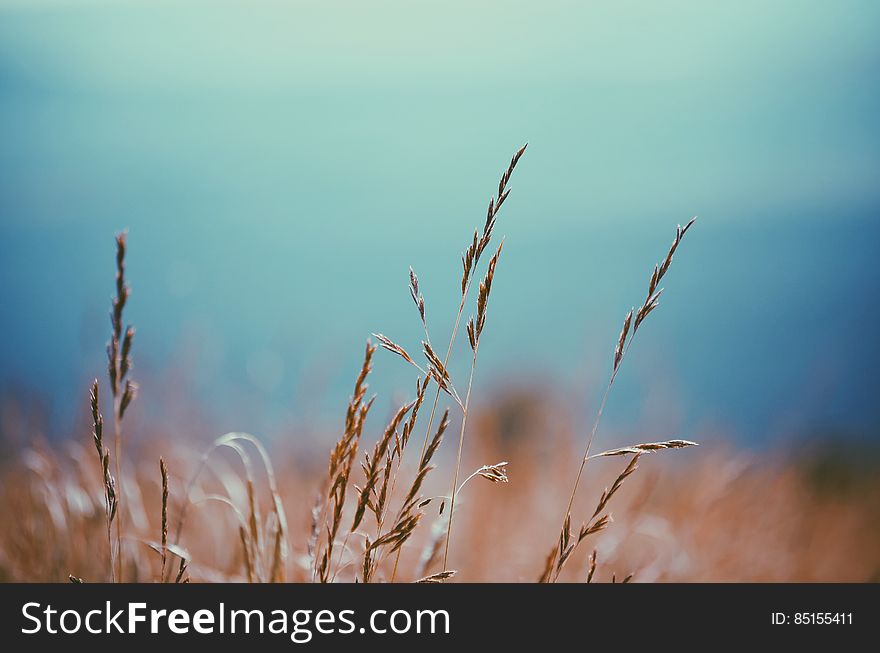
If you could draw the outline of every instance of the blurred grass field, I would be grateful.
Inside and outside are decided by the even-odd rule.
[[[786,581],[880,581],[880,456],[862,444],[837,440],[759,452],[741,450],[716,438],[698,448],[666,457],[663,452],[641,459],[639,472],[623,487],[613,510],[613,523],[589,545],[597,551],[596,583],[634,574],[633,582]],[[570,425],[561,424],[559,406],[539,399],[527,400],[521,395],[501,398],[479,410],[465,458],[473,464],[508,460],[509,484],[473,483],[458,509],[459,526],[454,543],[460,580],[535,582],[558,522],[580,443]],[[0,576],[1,580],[66,582],[69,574],[94,582],[108,580],[103,498],[99,469],[84,425],[84,438],[62,442],[39,442],[16,450],[6,449],[0,479],[0,496],[6,517],[0,527]],[[160,556],[145,543],[160,539],[161,489],[156,457],[161,451],[171,470],[171,522],[180,511],[186,482],[199,462],[200,448],[167,432],[134,439],[125,467],[129,539],[125,543],[125,580],[151,582],[159,578]],[[310,456],[278,441],[271,454],[290,527],[287,581],[310,580],[307,549],[312,506],[326,469],[323,448],[315,442]],[[193,511],[179,543],[192,557],[188,571],[193,581],[242,581],[246,579],[236,519],[225,505],[203,504]],[[216,457],[216,477],[206,478],[202,493],[227,493],[242,507],[248,503],[239,460],[231,453]],[[423,571],[419,562],[432,534],[428,524],[419,528],[403,549],[398,580],[415,580]],[[589,469],[581,503],[584,510],[622,467],[621,459],[607,459]],[[589,550],[585,548],[570,562],[561,580],[584,581]],[[428,494],[446,491],[440,477],[428,482]],[[269,507],[264,478],[259,481],[263,512]],[[352,581],[356,565],[341,572],[337,580]],[[390,565],[383,566],[376,580],[388,580]],[[443,464],[450,463],[451,452],[444,452]]]

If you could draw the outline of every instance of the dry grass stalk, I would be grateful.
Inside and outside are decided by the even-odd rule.
[[[434,351],[431,345],[427,341],[423,341],[423,352],[428,362],[430,375],[434,378],[438,385],[439,389],[446,393],[456,401],[459,406],[463,406],[460,397],[452,384],[452,380],[446,367],[446,363],[442,362]]]
[[[431,440],[421,457],[416,475],[407,493],[402,506],[398,514],[398,519],[410,513],[420,501],[420,491],[423,483],[428,474],[433,468],[431,461],[434,455],[438,449],[444,434],[450,423],[449,416],[449,411],[447,408],[444,412],[434,436]]]
[[[261,520],[259,512],[259,505],[256,499],[253,481],[248,473],[249,477],[246,482],[248,505],[248,534],[251,544],[250,549],[252,557],[251,564],[254,570],[255,576],[262,581],[264,577],[263,570],[260,559],[257,554],[262,550],[263,546],[260,526]]]
[[[461,300],[446,355],[439,368],[444,370],[448,364],[452,351],[476,264],[490,241],[499,210],[509,194],[508,183],[516,166],[526,149],[527,143],[515,153],[507,169],[503,174],[499,182],[498,198],[491,197],[482,236],[479,236],[477,231],[474,232],[473,241],[462,256],[463,274],[461,284]],[[427,427],[423,449],[427,446],[432,430],[433,420],[442,386],[440,386],[435,397],[429,422]],[[411,291],[422,316],[423,298],[419,301],[418,284],[417,278],[411,269]],[[435,354],[432,358],[440,359]]]
[[[181,557],[179,563],[178,572],[175,579],[175,584],[184,584],[189,582],[189,578],[187,573],[188,562],[185,558]]]
[[[396,459],[396,466],[391,483],[390,493],[386,494],[385,489],[387,485],[387,475],[385,476],[383,488],[380,494],[381,499],[377,516],[377,532],[381,532],[384,524],[385,514],[385,504],[388,494],[393,496],[399,476],[405,449],[415,428],[420,408],[424,401],[431,376],[426,376],[424,380],[416,379],[416,399],[411,410],[409,419],[405,423],[400,436],[395,435],[395,446],[390,458]],[[411,290],[414,294],[418,294],[418,281],[411,269]],[[391,581],[393,581],[396,575],[400,557],[401,549],[398,549],[392,572]],[[386,468],[387,472],[391,462],[389,459],[389,464]],[[426,338],[427,336],[427,328],[425,324]],[[423,507],[420,503],[419,508]]]
[[[402,346],[398,345],[381,333],[373,333],[372,335],[378,340],[383,348],[402,357],[402,358],[425,374],[424,370],[415,363],[415,362]]]
[[[485,324],[487,306],[495,271],[499,257],[503,247],[503,240],[496,252],[490,260],[484,280],[480,283],[477,301],[477,312],[476,321],[472,316],[468,322],[468,327],[467,329],[472,350],[475,354],[479,344],[479,340]]]
[[[385,462],[381,476],[381,481],[378,491],[373,489],[374,499],[371,503],[370,508],[374,514],[377,526],[380,530],[382,524],[389,492],[389,484],[391,479],[395,456],[394,455],[394,449],[386,454],[385,458]],[[395,441],[400,442],[400,436],[395,433]]]
[[[485,465],[478,469],[475,473],[480,476],[494,483],[509,483],[506,467],[509,463],[504,461],[490,465]]]
[[[138,386],[126,377],[132,368],[131,351],[135,331],[132,326],[124,326],[124,310],[130,295],[130,289],[125,278],[125,258],[127,246],[127,232],[123,231],[116,236],[116,273],[115,284],[116,294],[112,301],[111,314],[111,337],[107,346],[108,364],[108,374],[111,392],[114,399],[115,469],[118,484],[117,503],[123,503],[123,481],[121,476],[123,427],[123,419],[126,411],[137,395]],[[117,552],[116,557],[117,570],[116,575],[120,579],[122,574],[123,542],[123,514],[121,510],[116,523]]]
[[[629,331],[633,315],[633,309],[631,309],[626,317],[614,351],[613,370],[616,372],[622,360],[624,348]]]
[[[686,440],[674,440],[667,441],[637,444],[593,454],[590,458],[618,456],[632,454],[652,453],[660,450],[684,448],[694,446],[698,446],[698,443]]]
[[[271,582],[285,582],[285,569],[288,556],[288,528],[286,515],[281,498],[273,467],[270,461],[268,453],[258,439],[247,434],[233,434],[240,440],[249,442],[257,451],[264,467],[271,501],[272,511],[270,515],[273,526],[276,530],[276,535],[274,539],[275,545],[272,552],[273,560],[271,566],[272,571]]]
[[[389,494],[393,494],[403,454],[415,424],[418,411],[424,399],[428,380],[422,381],[418,379],[416,385],[416,399],[398,410],[374,448],[372,455],[366,454],[362,468],[366,479],[363,488],[354,487],[358,492],[358,499],[349,535],[355,532],[368,508],[374,513],[376,522],[376,541],[370,544],[368,537],[365,546],[362,566],[364,583],[370,581],[381,558],[375,554],[373,550],[388,543],[387,535],[382,533]],[[399,529],[401,522],[399,517],[392,530]],[[398,432],[398,427],[403,422],[402,435]],[[410,418],[402,422],[409,412]],[[399,545],[391,551],[399,551]]]
[[[658,288],[659,283],[665,275],[669,268],[672,262],[674,254],[681,242],[685,234],[698,218],[694,217],[683,227],[679,224],[676,229],[676,235],[663,262],[655,266],[649,281],[648,293],[645,301],[638,311],[634,328],[634,332],[638,329],[640,325],[645,318],[657,305],[660,294],[663,290]]]
[[[321,582],[329,582],[331,578],[331,564],[335,542],[342,521],[347,488],[366,417],[373,403],[373,399],[365,401],[367,386],[365,381],[372,368],[372,357],[377,348],[368,341],[366,346],[363,364],[354,386],[354,390],[347,409],[343,434],[331,452],[328,474],[328,485],[327,500],[319,523],[323,524],[324,539],[322,551],[320,547],[320,539],[316,548],[314,576]]]
[[[448,559],[455,509],[465,434],[481,335],[485,324],[488,301],[497,264],[503,245],[503,241],[491,259],[484,279],[480,284],[477,305],[477,317],[469,320],[467,329],[473,353],[466,396],[463,409],[456,463],[453,479],[450,503],[450,509],[444,553],[443,566],[445,570],[448,566]],[[491,227],[494,223],[494,216],[491,223],[487,220],[487,231],[491,234]],[[516,155],[507,174],[507,178],[518,158]],[[502,195],[499,189],[499,197],[504,198],[506,194]],[[482,249],[477,252],[477,261]],[[488,244],[488,234],[484,238]]]
[[[645,319],[659,304],[659,299],[664,289],[658,287],[660,282],[670,267],[673,257],[685,234],[695,222],[696,216],[683,227],[679,224],[676,229],[676,235],[666,256],[661,263],[655,266],[649,281],[647,296],[641,307],[636,311],[630,310],[625,318],[623,326],[614,349],[612,371],[593,424],[569,498],[565,513],[563,527],[554,556],[557,560],[555,577],[557,579],[567,557],[563,543],[566,538],[566,530],[571,518],[571,512],[586,463],[591,458],[590,453],[611,389],[625,357],[639,327]],[[549,581],[549,576],[542,574],[541,578]]]
[[[253,557],[247,532],[244,526],[240,526],[239,531],[240,541],[242,545],[244,562],[246,570],[247,583],[254,583]]]
[[[284,582],[284,566],[286,558],[286,548],[285,531],[278,522],[273,513],[270,541],[273,541],[270,571],[268,577],[268,581],[274,583]]]
[[[638,467],[638,461],[641,454],[636,453],[631,459],[624,469],[615,480],[610,488],[604,490],[601,495],[599,501],[591,519],[596,517],[600,512],[604,511],[608,503],[612,497],[621,487],[625,479],[629,477]]]
[[[414,583],[423,584],[438,584],[443,582],[448,579],[453,577],[457,572],[453,570],[446,570],[423,577],[416,581]]]
[[[117,516],[118,502],[116,482],[110,470],[110,453],[108,448],[104,446],[103,433],[104,420],[99,410],[99,385],[97,379],[94,379],[90,393],[90,405],[93,423],[93,441],[99,458],[104,488],[105,511],[109,561],[111,582],[117,580],[116,554],[112,534],[112,525]]]
[[[168,537],[168,513],[169,481],[168,470],[164,458],[160,457],[160,470],[162,486],[161,507],[161,565],[160,582],[165,582],[165,575],[167,559]]]
[[[372,553],[373,549],[369,535],[365,539],[363,558],[361,573],[365,583],[369,583],[372,575],[374,566]],[[357,577],[355,577],[355,582],[357,582]]]
[[[419,290],[419,283],[418,278],[412,267],[410,267],[410,283],[409,287],[412,298],[417,308],[424,327],[427,332],[427,323],[425,313],[425,301],[423,296]]]
[[[376,541],[369,544],[367,548],[370,550],[388,545],[392,545],[391,552],[397,551],[409,537],[421,519],[422,513],[409,514],[399,521],[386,533],[379,537]],[[368,582],[367,578],[364,582]]]
[[[586,583],[591,584],[595,573],[597,560],[597,551],[594,549],[590,557],[589,564],[588,573],[586,579]]]
[[[555,544],[545,559],[542,571],[537,580],[540,583],[547,583],[551,581],[554,569],[554,565],[559,551],[559,545]],[[568,532],[567,524],[563,527],[563,532]]]
[[[575,536],[571,531],[571,520],[570,513],[566,518],[560,537],[559,545],[554,553],[556,564],[553,578],[557,579],[567,561],[581,543],[589,536],[603,531],[611,522],[611,514],[603,514],[610,500],[618,491],[626,478],[630,476],[637,468],[637,464],[640,454],[636,453],[615,480],[611,487],[604,490],[594,511],[589,521],[582,525]]]
[[[444,434],[449,424],[449,413],[448,408],[444,413],[434,436],[421,456],[416,474],[395,517],[394,524],[388,533],[400,533],[401,537],[386,541],[382,540],[386,537],[381,534],[381,523],[379,527],[380,534],[371,548],[377,548],[393,540],[394,546],[385,553],[398,553],[392,573],[392,581],[395,577],[401,548],[413,531],[407,530],[406,526],[411,524],[414,529],[422,515],[420,510],[430,503],[430,499],[424,501],[420,494],[421,487],[425,479],[433,468],[431,461],[441,442]],[[372,572],[372,568],[370,574],[364,576],[364,582],[368,582]]]
[[[160,529],[160,535],[158,544],[148,542],[149,546],[158,552],[161,558],[161,569],[159,575],[159,583],[165,583],[167,578],[169,567],[169,554],[176,556],[180,559],[181,569],[178,573],[178,583],[186,569],[188,553],[177,544],[168,543],[168,504],[171,484],[167,465],[164,458],[159,456],[159,472],[162,482]]]
[[[490,198],[485,222],[482,235],[478,238],[475,230],[473,242],[462,257],[463,275],[461,284],[462,295],[466,296],[473,272],[479,262],[481,256],[489,244],[499,211],[510,192],[507,185],[519,160],[526,150],[527,144],[521,147],[513,156],[507,170],[503,174],[499,182],[498,195]]]
[[[389,447],[399,425],[414,404],[407,404],[399,409],[386,428],[384,433],[375,446],[372,455],[365,454],[362,466],[365,478],[364,486],[360,490],[353,520],[350,529],[350,533],[356,531],[362,520],[380,477],[382,466],[386,459]],[[378,519],[378,510],[374,508]]]
[[[472,479],[478,476],[486,479],[493,483],[509,483],[506,466],[510,463],[504,461],[494,464],[481,466],[465,479],[458,488],[459,495],[467,483]]]
[[[422,451],[422,458],[427,450],[441,391],[453,398],[462,410],[463,416],[456,470],[454,475],[451,501],[454,507],[461,461],[461,452],[467,415],[467,399],[464,404],[453,386],[447,369],[458,331],[474,273],[483,253],[489,245],[499,211],[510,192],[508,185],[515,168],[526,149],[527,144],[517,150],[499,181],[497,195],[490,198],[482,234],[475,230],[472,241],[462,256],[461,300],[445,357],[442,361],[431,345],[425,313],[424,299],[419,290],[419,282],[414,270],[410,268],[410,294],[417,308],[425,330],[426,339],[423,343],[423,352],[428,362],[428,373],[438,384],[427,426]],[[479,338],[485,323],[487,303],[496,266],[501,248],[495,254],[490,262],[486,277],[481,285],[477,301],[477,316],[469,320],[467,325],[468,337],[474,356],[468,390],[468,399],[471,391]],[[384,347],[413,364],[412,359],[405,350],[389,340],[387,344],[381,339]],[[450,511],[444,560],[444,568],[448,555],[449,533],[452,523]]]
[[[424,401],[429,383],[429,379],[425,377],[424,381],[417,379],[416,384],[416,399],[414,403],[408,419],[403,428],[401,438],[396,442],[395,453],[399,464],[403,454],[403,450],[407,445],[415,427],[420,408]]]

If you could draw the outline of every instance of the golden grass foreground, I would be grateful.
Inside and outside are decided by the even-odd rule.
[[[611,505],[647,454],[694,447],[697,443],[680,439],[639,443],[592,454],[606,401],[637,334],[659,303],[673,258],[695,219],[677,228],[670,248],[650,272],[644,300],[627,313],[611,354],[609,379],[591,427],[580,439],[584,451],[574,459],[559,452],[529,452],[534,443],[512,443],[518,451],[499,451],[498,440],[477,442],[475,449],[492,458],[473,464],[464,456],[473,426],[472,410],[478,354],[487,324],[493,282],[502,272],[502,242],[492,245],[496,222],[510,194],[509,183],[527,146],[515,152],[488,204],[485,222],[470,238],[462,256],[461,296],[448,342],[432,340],[426,303],[415,270],[409,269],[409,288],[423,336],[418,356],[381,333],[372,334],[378,345],[368,342],[345,414],[341,436],[331,451],[323,480],[299,472],[277,476],[272,459],[257,438],[245,433],[226,433],[197,458],[173,445],[149,468],[126,456],[125,414],[138,395],[131,376],[134,328],[125,324],[124,312],[130,293],[125,277],[126,233],[116,238],[116,294],[112,303],[106,382],[94,381],[89,393],[93,453],[74,442],[67,456],[36,445],[25,453],[26,470],[7,475],[3,491],[7,514],[23,515],[21,522],[1,533],[0,568],[8,579],[31,580],[187,582],[191,581],[442,582],[449,580],[617,581],[723,577],[726,560],[693,562],[700,546],[685,546],[681,537],[708,538],[685,517],[701,501],[733,524],[750,522],[775,509],[769,499],[750,506],[742,492],[718,485],[727,474],[752,492],[765,472],[731,469],[731,459],[713,459],[675,474],[664,491],[656,474],[646,481],[659,504],[652,504],[644,494],[629,499],[629,533],[653,530],[660,550],[648,563],[626,550],[627,531],[621,529],[605,552],[615,564],[631,564],[641,569],[606,567],[595,542],[612,524]],[[367,383],[379,345],[417,371],[413,398],[397,409],[373,442],[368,441],[366,422],[374,404]],[[583,495],[586,465],[625,459],[604,489],[591,486],[592,500]],[[455,455],[450,469],[436,469],[440,447],[451,434]],[[462,523],[456,512],[470,492],[481,516]],[[448,370],[455,355],[466,356],[471,366],[467,378],[453,378]],[[777,493],[799,494],[796,480],[776,474]],[[541,484],[540,466],[552,469],[551,479],[573,479],[570,487]],[[528,468],[508,470],[509,460],[524,450]],[[826,524],[845,536],[846,521],[839,513]],[[456,349],[463,318],[469,347],[462,353]],[[663,503],[664,492],[678,498],[667,510]],[[752,570],[759,580],[773,576],[767,570]],[[294,506],[296,521],[290,522],[284,506]],[[789,569],[780,579],[806,574]],[[752,578],[747,570],[740,570],[739,579]],[[485,494],[492,483],[502,491]],[[106,428],[104,414],[110,415],[112,428]],[[317,496],[307,483],[318,482]],[[292,533],[289,523],[303,525]]]

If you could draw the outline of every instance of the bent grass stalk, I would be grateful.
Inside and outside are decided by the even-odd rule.
[[[183,503],[175,528],[175,545],[167,544],[168,550],[180,558],[180,565],[175,583],[188,582],[185,577],[188,561],[179,545],[183,529],[187,519],[189,506],[209,501],[216,501],[231,508],[239,524],[239,536],[242,542],[245,566],[249,577],[262,581],[283,582],[288,554],[288,528],[286,515],[281,499],[274,470],[268,453],[260,441],[251,434],[240,432],[230,432],[218,438],[204,451],[194,472],[187,482]],[[194,502],[192,497],[197,481],[206,468],[213,453],[224,447],[232,450],[241,461],[245,472],[248,501],[248,516],[244,514],[228,496],[209,494]],[[250,444],[257,452],[265,473],[272,506],[271,516],[274,521],[276,530],[271,553],[271,564],[263,564],[266,554],[259,532],[261,522],[254,492],[253,467],[251,460],[242,443]],[[262,573],[265,567],[272,571],[268,576]]]

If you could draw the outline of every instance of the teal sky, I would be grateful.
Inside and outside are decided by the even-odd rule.
[[[201,401],[223,427],[277,432],[308,410],[333,415],[343,403],[365,336],[379,329],[415,349],[420,335],[405,289],[409,264],[420,273],[437,334],[449,329],[462,251],[512,151],[529,142],[498,228],[507,238],[480,373],[488,388],[501,378],[527,385],[555,379],[589,411],[624,313],[641,298],[650,267],[665,252],[676,223],[702,216],[668,281],[667,300],[636,349],[611,418],[623,430],[636,430],[645,419],[670,432],[721,429],[749,438],[823,430],[875,434],[878,350],[870,331],[880,279],[874,264],[880,227],[880,143],[878,83],[880,5],[873,2],[230,2],[0,2],[0,303],[0,388],[44,396],[57,425],[75,415],[85,379],[101,371],[107,304],[112,288],[112,233],[127,226],[131,233],[132,320],[140,327],[136,355],[144,382],[144,404],[170,401],[160,377],[191,367],[180,391]],[[410,372],[383,358],[381,390],[410,389]]]

